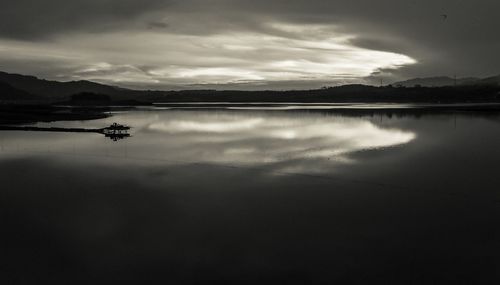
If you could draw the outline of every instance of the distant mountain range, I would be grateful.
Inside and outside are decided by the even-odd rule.
[[[478,78],[457,78],[457,79],[445,76],[435,77],[417,78],[404,81],[396,82],[392,84],[393,86],[412,87],[420,86],[423,87],[443,87],[450,86],[481,85],[500,85],[500,75],[498,76],[490,77],[482,79]]]
[[[496,76],[490,77],[480,80],[481,81],[474,83],[477,84],[488,85],[492,85],[499,86],[500,84],[500,75]]]
[[[30,76],[0,72],[0,101],[20,101],[33,100],[48,103],[55,103],[92,105],[107,104],[127,105],[148,104],[155,102],[295,102],[333,102],[337,103],[346,102],[364,102],[368,103],[385,102],[404,102],[408,103],[421,102],[500,102],[500,76],[491,77],[483,79],[469,78],[454,79],[449,77],[441,77],[419,78],[395,83],[389,86],[379,87],[363,85],[348,85],[312,90],[266,91],[248,91],[228,90],[224,91],[210,90],[160,91],[144,91],[121,88],[88,81],[78,81],[62,82],[45,80]]]
[[[52,99],[69,97],[74,94],[85,92],[104,94],[112,96],[124,96],[129,90],[88,81],[78,81],[62,82],[45,80],[32,76],[30,76],[0,72],[0,81],[11,86],[11,87],[39,97]]]

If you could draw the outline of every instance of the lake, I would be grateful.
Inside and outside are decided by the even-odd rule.
[[[65,133],[0,131],[0,225],[2,229],[0,255],[0,284],[34,284],[43,281],[53,284],[165,283],[188,284],[491,284],[499,282],[500,250],[499,228],[500,222],[500,114],[457,112],[414,112],[410,106],[395,112],[377,110],[352,112],[335,109],[280,106],[273,108],[259,106],[226,108],[158,106],[117,112],[105,119],[86,121],[38,123],[39,127],[102,128],[115,122],[132,126],[131,137],[116,142],[96,133]]]

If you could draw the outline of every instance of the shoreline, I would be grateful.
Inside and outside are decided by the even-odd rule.
[[[388,117],[395,116],[418,116],[445,113],[451,113],[487,116],[500,114],[500,103],[470,103],[428,104],[372,103],[294,103],[275,102],[271,103],[263,102],[240,103],[226,102],[199,102],[191,103],[177,102],[175,103],[155,103],[143,106],[101,106],[57,105],[23,105],[19,104],[7,105],[0,105],[0,125],[6,126],[11,125],[33,124],[39,122],[74,121],[83,121],[101,119],[112,116],[112,112],[127,110],[165,110],[188,111],[192,110],[221,111],[250,111],[303,112],[316,112],[349,116],[365,116],[384,115]]]

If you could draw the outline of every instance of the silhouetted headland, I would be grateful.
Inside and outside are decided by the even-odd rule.
[[[131,127],[120,124],[114,123],[108,127],[100,128],[72,128],[50,127],[45,127],[23,126],[4,126],[0,125],[0,131],[19,131],[42,132],[51,132],[74,133],[96,133],[101,134],[110,139],[116,141],[130,137],[129,131]]]
[[[48,104],[43,104],[0,104],[0,125],[25,124],[39,122],[68,121],[89,120],[106,118],[110,109],[107,107],[94,107],[90,108],[84,107],[61,107]]]

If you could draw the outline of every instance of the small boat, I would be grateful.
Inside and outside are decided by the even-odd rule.
[[[114,123],[108,127],[104,128],[106,130],[122,131],[126,131],[131,129],[129,128],[131,127],[123,125],[115,123]]]
[[[130,134],[128,134],[128,130],[132,129],[128,126],[123,125],[115,123],[114,123],[108,127],[101,129],[101,132],[107,137],[115,141],[130,137]]]
[[[131,129],[130,128],[129,126],[122,125],[120,124],[114,123],[108,127],[102,129],[105,134],[111,134],[122,133],[126,132]]]

